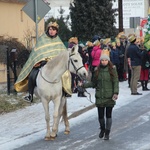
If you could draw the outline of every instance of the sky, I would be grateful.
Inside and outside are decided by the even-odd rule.
[[[0,116],[0,149],[7,150],[13,150],[14,148],[18,148],[29,143],[39,141],[37,140],[44,139],[46,131],[45,127],[46,127],[44,112],[43,105],[40,103],[26,107],[25,109],[17,110],[17,111],[1,115]],[[129,88],[128,87],[127,81],[123,82],[119,82],[119,89],[120,90],[119,95],[116,105],[114,108],[115,109],[119,108],[145,95],[149,94],[149,91],[145,91],[143,93],[141,87],[139,87],[138,92],[142,92],[143,94],[144,95],[136,96],[132,96]],[[71,98],[68,98],[67,102],[68,104],[68,116],[77,111],[87,107],[94,104],[87,99],[88,98],[83,98],[77,97],[77,94],[73,94]],[[85,120],[89,118],[89,115],[97,115],[96,107],[87,112],[77,117],[73,118],[69,120],[70,124],[71,127],[76,126],[78,121],[79,122],[80,122]],[[95,99],[95,97],[94,99],[95,90],[91,88],[88,88],[87,90],[91,95],[91,99],[93,103]],[[59,127],[59,132],[63,132],[64,129],[64,125],[61,121]],[[53,107],[53,103],[50,103],[50,110],[51,118],[52,118]],[[150,88],[150,85],[147,86]],[[52,124],[52,120],[51,119],[51,124]]]

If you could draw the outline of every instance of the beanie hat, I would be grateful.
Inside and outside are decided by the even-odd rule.
[[[100,57],[100,60],[106,60],[110,61],[110,57],[106,54],[102,54]]]
[[[96,40],[100,40],[102,38],[100,36],[96,35],[95,34],[92,40],[93,44]]]

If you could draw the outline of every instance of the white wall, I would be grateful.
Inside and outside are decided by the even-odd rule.
[[[138,17],[143,18],[147,17],[148,11],[148,0],[123,0],[123,24],[125,29],[128,28],[130,28],[129,21],[130,23],[130,17]],[[118,8],[118,0],[115,2],[114,3],[113,8]],[[116,27],[118,27],[118,17],[116,17]]]

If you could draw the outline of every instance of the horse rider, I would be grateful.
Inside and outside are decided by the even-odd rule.
[[[30,102],[34,101],[33,100],[34,87],[36,86],[36,78],[38,74],[40,68],[46,64],[49,60],[55,57],[62,52],[62,51],[67,50],[65,46],[61,40],[58,35],[59,25],[55,22],[50,22],[47,27],[47,29],[45,33],[40,37],[39,38],[27,61],[24,66],[20,73],[16,82],[14,86],[15,86],[15,90],[18,92],[24,92],[28,90],[29,91],[29,95],[24,98],[26,101]]]

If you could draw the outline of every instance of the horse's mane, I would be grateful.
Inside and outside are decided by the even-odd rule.
[[[63,63],[64,64],[66,60],[70,59],[69,58],[68,51],[64,51],[62,52],[51,60],[47,63],[50,68],[54,68],[52,67],[59,65],[57,64],[62,64]]]

